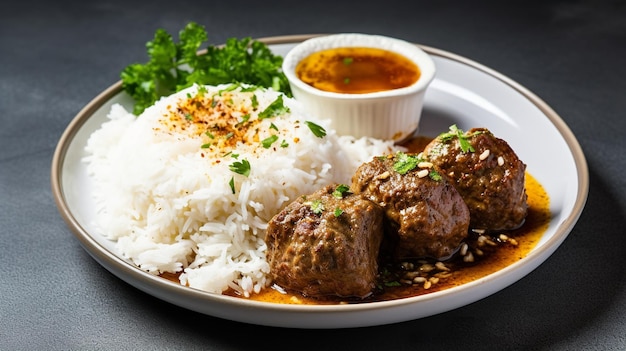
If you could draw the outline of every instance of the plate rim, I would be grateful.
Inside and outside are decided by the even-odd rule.
[[[122,81],[118,80],[89,101],[72,119],[63,132],[56,146],[51,163],[50,182],[55,203],[61,216],[85,250],[103,267],[127,283],[145,292],[176,305],[200,312],[192,307],[194,302],[206,301],[208,311],[214,307],[212,303],[246,309],[252,308],[290,314],[295,313],[322,313],[373,312],[391,307],[397,308],[420,301],[450,297],[458,292],[457,287],[415,297],[394,300],[369,303],[341,305],[301,305],[279,304],[251,300],[210,293],[181,285],[158,276],[152,275],[125,261],[96,241],[87,230],[83,228],[71,211],[64,195],[62,181],[63,176],[62,171],[68,149],[81,127],[90,119],[93,114],[113,97],[122,92]],[[563,119],[542,99],[534,93],[514,80],[495,70],[468,58],[445,50],[414,43],[429,54],[452,60],[485,73],[501,81],[515,90],[537,107],[559,132],[572,155],[578,175],[578,192],[571,212],[556,228],[563,235],[554,235],[538,249],[532,251],[521,260],[480,279],[459,286],[468,289],[494,279],[499,279],[509,271],[517,268],[524,263],[526,270],[520,277],[509,282],[504,286],[509,286],[531,272],[556,250],[569,234],[582,214],[587,200],[589,189],[589,174],[587,162],[583,151],[578,141]],[[263,37],[255,39],[269,45],[294,44],[310,38],[326,34],[295,34],[281,36]],[[286,326],[282,323],[269,321],[259,322],[251,322],[204,311],[203,313],[226,319],[256,324],[279,326]],[[364,320],[362,325],[349,325],[345,327],[378,325],[398,322],[402,320],[393,320],[386,323],[368,323]],[[466,305],[462,303],[423,317],[441,313]],[[484,298],[502,289],[500,288],[482,295],[476,301]],[[182,296],[192,299],[186,304],[176,300]],[[343,327],[331,323],[329,327]],[[321,326],[299,326],[294,327],[311,327],[318,328]],[[161,290],[155,294],[153,289]]]

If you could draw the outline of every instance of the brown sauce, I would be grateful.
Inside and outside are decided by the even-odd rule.
[[[471,232],[466,240],[467,252],[471,254],[473,261],[467,261],[468,254],[458,253],[449,260],[440,262],[433,260],[416,260],[399,263],[381,262],[381,272],[385,272],[379,288],[370,296],[364,299],[344,299],[336,297],[330,297],[326,299],[305,297],[298,293],[285,291],[276,287],[268,288],[258,294],[254,294],[248,299],[272,303],[324,305],[363,303],[392,300],[427,294],[472,282],[502,269],[524,258],[537,244],[548,227],[551,217],[549,206],[549,196],[541,184],[531,174],[526,173],[525,181],[529,208],[525,223],[518,229],[500,233],[483,234]],[[420,152],[431,138],[417,137],[408,141],[403,145],[413,152]],[[178,283],[178,274],[165,273],[160,276]],[[243,298],[233,291],[227,291],[223,294]],[[408,275],[414,280],[409,282]]]
[[[266,289],[259,294],[253,296],[249,299],[267,302],[286,304],[311,304],[320,305],[373,302],[391,300],[427,294],[472,282],[504,268],[524,258],[537,244],[548,227],[551,217],[549,206],[549,196],[541,185],[531,174],[526,173],[525,181],[529,208],[526,220],[522,227],[508,232],[485,234],[471,232],[465,242],[473,260],[469,263],[465,256],[458,253],[449,260],[438,263],[434,260],[417,260],[398,263],[382,263],[382,271],[387,272],[386,285],[382,284],[373,295],[364,299],[342,299],[337,297],[324,299],[305,297],[298,293],[286,292],[276,288]],[[413,152],[419,152],[432,139],[428,138],[418,137],[407,142],[403,145]],[[412,278],[414,276],[421,277],[409,282],[404,277],[408,274]]]
[[[406,87],[416,82],[421,74],[417,65],[402,55],[382,49],[361,47],[343,47],[319,51],[303,59],[296,67],[296,75],[304,82],[318,89],[330,92],[353,94],[361,94],[396,89]]]

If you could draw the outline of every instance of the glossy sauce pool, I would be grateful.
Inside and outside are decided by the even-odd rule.
[[[363,299],[348,299],[332,298],[324,299],[308,298],[296,293],[290,293],[275,288],[267,289],[259,294],[253,295],[250,299],[267,302],[286,304],[332,304],[363,303],[398,299],[426,294],[446,289],[474,281],[504,268],[524,258],[537,244],[548,227],[551,219],[551,214],[549,208],[549,196],[541,185],[531,174],[526,173],[525,181],[529,207],[527,217],[523,226],[515,230],[487,235],[483,235],[479,233],[471,233],[467,240],[468,246],[468,251],[473,253],[474,262],[465,262],[464,257],[458,254],[448,261],[444,261],[439,264],[434,260],[416,260],[412,262],[406,262],[404,266],[413,264],[410,270],[396,265],[382,265],[395,277],[389,279],[387,286],[383,286],[370,297]],[[418,137],[409,141],[405,145],[411,152],[419,152],[430,139]],[[419,273],[424,278],[410,284],[404,282],[403,276],[407,271]],[[445,266],[446,270],[442,270],[437,268],[441,263]]]
[[[548,227],[551,217],[549,206],[549,197],[542,185],[530,174],[526,173],[525,181],[528,200],[528,214],[522,227],[515,230],[487,235],[471,232],[465,242],[468,244],[468,252],[472,253],[473,261],[467,262],[464,255],[457,254],[449,260],[438,263],[434,260],[416,260],[403,262],[402,264],[381,262],[381,271],[387,272],[388,276],[374,294],[364,299],[345,299],[334,297],[323,299],[305,297],[298,293],[287,292],[275,287],[266,289],[260,293],[252,295],[249,299],[266,302],[285,304],[310,304],[321,305],[376,302],[411,297],[435,292],[472,282],[504,268],[524,258],[537,244]],[[411,152],[420,152],[431,138],[416,137],[403,144]],[[178,275],[166,273],[161,276],[178,283]],[[227,291],[223,294],[243,298],[233,291]],[[416,281],[408,281],[407,274]]]
[[[415,83],[420,78],[420,71],[417,65],[402,55],[382,49],[362,47],[341,47],[316,52],[299,62],[296,68],[296,75],[304,82],[320,90],[337,93],[356,94],[370,93],[407,87]]]

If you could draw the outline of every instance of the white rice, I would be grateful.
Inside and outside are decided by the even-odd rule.
[[[306,114],[297,102],[271,90],[242,91],[241,87],[229,92],[219,92],[230,86],[192,87],[161,100],[137,117],[118,105],[112,106],[106,123],[92,134],[86,147],[88,171],[96,183],[95,196],[98,206],[97,226],[105,237],[116,242],[119,253],[143,270],[154,274],[179,273],[180,284],[210,292],[221,293],[231,288],[245,296],[258,292],[269,284],[264,238],[268,220],[298,196],[310,193],[332,182],[349,184],[351,176],[359,165],[374,156],[394,152],[393,142],[362,138],[338,137],[327,121]],[[232,103],[226,117],[242,120],[249,113],[248,123],[256,125],[244,136],[218,136],[205,134],[206,125],[190,122],[175,110],[179,107],[189,107],[192,98],[197,100],[204,96],[204,108],[210,106],[212,96],[221,108]],[[257,115],[280,96],[291,111],[274,117],[259,120]],[[229,164],[249,160],[251,173],[247,177],[230,170]],[[326,130],[327,136],[320,138],[315,136],[303,121],[312,121]],[[279,139],[266,149],[259,142],[274,133]],[[212,148],[202,148],[205,144],[218,141],[222,144]],[[258,101],[258,109],[252,109],[253,94]],[[235,192],[228,183],[233,180]],[[289,146],[281,147],[283,140]]]

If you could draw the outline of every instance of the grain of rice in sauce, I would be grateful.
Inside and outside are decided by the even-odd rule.
[[[268,286],[267,274],[269,269],[265,256],[266,245],[263,240],[267,222],[284,206],[300,195],[310,193],[330,183],[348,183],[352,174],[359,165],[377,155],[393,153],[397,150],[391,141],[337,136],[327,121],[306,114],[297,102],[275,91],[241,85],[222,85],[218,86],[194,86],[162,99],[137,117],[120,105],[112,106],[107,122],[92,134],[87,144],[85,161],[96,188],[94,195],[98,205],[97,226],[104,236],[114,241],[121,255],[142,269],[153,274],[180,273],[180,284],[220,294],[230,288],[246,297]],[[308,122],[327,131],[324,137],[315,136]],[[249,163],[249,174],[244,174],[245,163]]]

